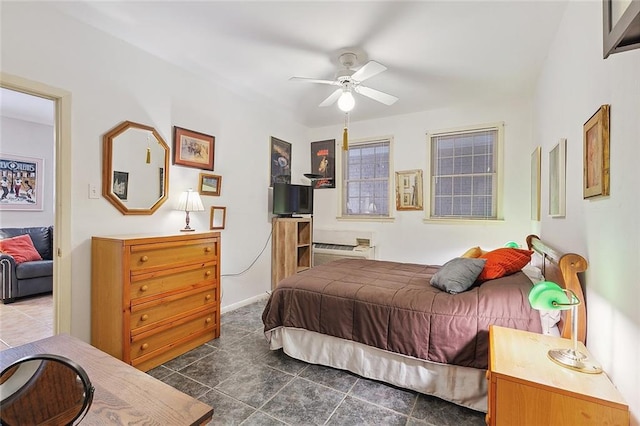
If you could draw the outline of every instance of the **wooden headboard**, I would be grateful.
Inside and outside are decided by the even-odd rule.
[[[580,281],[577,274],[583,272],[587,269],[588,264],[585,258],[575,253],[567,253],[563,254],[540,240],[536,235],[529,235],[526,239],[528,248],[534,251],[531,262],[535,266],[541,269],[544,276],[545,280],[554,282],[566,289],[573,291],[581,302],[578,308],[578,334],[577,338],[583,343],[585,343],[586,335],[586,322],[587,324],[585,301]],[[562,316],[558,326],[562,337],[567,338],[571,338],[570,315],[571,317],[571,310],[562,311]]]

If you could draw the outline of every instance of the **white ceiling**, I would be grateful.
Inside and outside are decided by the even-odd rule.
[[[30,95],[20,92],[11,90],[4,88],[0,88],[0,115],[11,118],[53,126],[54,122],[54,103],[52,100]]]
[[[332,80],[338,67],[337,59],[339,52],[346,48],[354,48],[366,60],[372,59],[387,66],[388,70],[366,81],[367,86],[395,95],[400,100],[390,107],[358,95],[350,120],[361,120],[414,112],[481,100],[498,101],[503,99],[530,95],[568,0],[548,1],[344,1],[237,1],[155,1],[54,2],[49,4],[63,12],[179,66],[189,69],[246,96],[291,111],[299,122],[311,127],[342,123],[343,115],[335,105],[325,108],[317,107],[335,88],[331,86],[289,81],[291,75]]]

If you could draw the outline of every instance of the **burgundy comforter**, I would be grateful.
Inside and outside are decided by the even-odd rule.
[[[266,334],[279,327],[299,328],[354,341],[388,351],[435,362],[486,369],[488,357],[488,329],[491,324],[541,333],[540,314],[531,308],[528,302],[528,293],[532,283],[523,272],[489,281],[453,296],[430,285],[430,278],[440,267],[434,266],[359,259],[343,259],[312,268],[281,281],[270,297],[262,316]]]

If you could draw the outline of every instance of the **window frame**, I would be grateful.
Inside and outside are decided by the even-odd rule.
[[[378,137],[364,138],[353,140],[349,140],[349,147],[371,144],[382,142],[388,142],[389,146],[389,162],[387,182],[387,189],[388,195],[387,199],[388,203],[387,209],[388,215],[357,215],[343,214],[346,194],[345,190],[346,182],[344,178],[345,175],[344,170],[347,152],[341,149],[341,154],[336,156],[338,163],[336,169],[338,185],[337,219],[347,221],[364,221],[385,222],[394,221],[393,213],[395,204],[391,202],[395,200],[393,190],[394,185],[393,178],[394,174],[393,157],[393,136],[382,136]]]
[[[457,224],[468,223],[498,223],[504,221],[503,212],[503,205],[504,193],[503,189],[504,175],[504,166],[503,162],[504,152],[504,122],[496,122],[477,125],[471,125],[445,129],[435,131],[426,133],[427,154],[426,171],[425,175],[429,182],[424,188],[429,192],[425,197],[425,215],[424,222],[434,222],[443,223],[448,222]],[[433,138],[437,137],[479,132],[489,130],[497,130],[497,139],[495,147],[496,151],[496,191],[494,196],[496,205],[496,218],[462,217],[451,216],[443,217],[431,215],[434,195],[432,169]]]

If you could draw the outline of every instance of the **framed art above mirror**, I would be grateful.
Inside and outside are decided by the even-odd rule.
[[[129,121],[125,121],[105,134],[103,138],[103,156],[102,195],[124,215],[151,215],[165,202],[168,196],[169,148],[158,132],[152,127]]]

